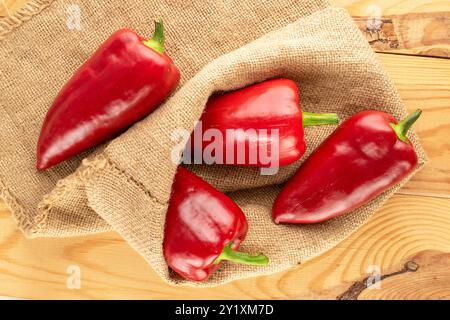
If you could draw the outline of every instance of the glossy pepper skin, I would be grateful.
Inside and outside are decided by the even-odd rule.
[[[268,157],[278,157],[279,166],[284,166],[299,160],[305,152],[306,146],[304,138],[304,126],[328,124],[334,124],[339,123],[336,114],[318,114],[302,112],[299,106],[299,91],[295,81],[283,78],[277,78],[258,83],[235,91],[211,97],[208,101],[201,119],[202,130],[198,130],[202,136],[210,129],[219,130],[224,142],[222,146],[223,163],[231,165],[253,166],[262,167],[270,165],[267,160],[259,156],[251,158],[249,154],[258,155],[258,150],[262,147],[266,148]],[[211,142],[199,139],[194,132],[191,136],[191,158],[197,159]],[[248,133],[234,135],[230,142],[226,133],[228,129],[242,129]],[[237,151],[240,144],[245,145],[245,157]],[[278,137],[271,135],[273,129],[278,129]],[[262,128],[267,130],[267,135],[260,134]]]
[[[179,167],[176,174],[172,188],[172,193],[166,217],[165,236],[163,247],[166,261],[173,270],[186,279],[194,281],[205,281],[218,268],[221,261],[226,260],[244,264],[263,265],[268,263],[267,257],[261,254],[253,256],[236,251],[245,238],[248,227],[244,213],[231,199],[185,168]]]
[[[276,223],[293,223],[304,224],[322,222],[349,212],[373,199],[384,191],[398,183],[416,168],[418,161],[416,153],[412,145],[406,137],[406,133],[409,128],[420,115],[422,111],[418,110],[399,123],[393,117],[386,113],[378,111],[365,111],[357,113],[348,119],[315,150],[286,185],[278,196],[273,206],[273,218]]]
[[[169,56],[163,53],[164,45],[163,25],[160,20],[156,25],[154,37],[147,41],[130,29],[122,29],[117,31],[106,40],[97,50],[76,72],[62,89],[54,101],[46,116],[42,127],[37,149],[37,169],[44,170],[103,142],[120,133],[130,126],[150,113],[175,89],[179,82],[180,73]]]

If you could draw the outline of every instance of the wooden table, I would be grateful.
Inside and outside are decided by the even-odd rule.
[[[27,298],[91,298],[95,299],[114,298],[161,299],[181,298],[234,299],[239,298],[262,299],[296,298],[356,299],[375,299],[384,298],[407,299],[450,298],[450,60],[445,58],[450,56],[450,3],[446,1],[425,0],[409,1],[377,0],[364,1],[354,0],[332,0],[333,4],[347,8],[378,54],[379,58],[393,79],[408,109],[413,110],[420,106],[425,112],[415,127],[430,159],[428,165],[409,182],[374,215],[367,224],[332,250],[302,265],[274,275],[242,280],[210,289],[177,288],[166,285],[143,260],[115,232],[80,238],[26,240],[17,228],[4,204],[0,200],[0,296]],[[25,0],[0,0],[0,17],[13,14],[28,1]],[[81,289],[69,289],[66,282],[70,280],[71,266],[79,266],[81,271]],[[382,280],[373,288],[366,288],[364,281],[373,272],[382,274]],[[375,23],[381,20],[383,25]]]

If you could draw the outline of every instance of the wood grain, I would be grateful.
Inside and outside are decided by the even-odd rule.
[[[413,1],[393,0],[331,0],[332,5],[346,8],[376,52],[383,52],[442,57],[450,57],[450,1],[440,0],[417,0]]]
[[[447,137],[450,137],[450,60],[410,56],[378,54],[379,59],[393,80],[407,108],[411,111],[421,107],[424,112],[420,119],[414,126],[429,158],[427,165],[408,182],[399,192],[420,195],[430,195],[444,197],[450,197],[450,141]]]
[[[408,264],[413,266],[413,268],[417,267],[416,271],[409,268],[409,272],[401,272],[391,277],[388,277],[382,280],[383,285],[377,290],[366,290],[362,291],[358,298],[367,300],[372,299],[409,299],[414,300],[423,299],[443,299],[450,300],[450,254],[437,251],[422,251],[414,256],[406,265],[408,269]]]
[[[319,298],[334,299],[345,293],[354,284],[367,277],[370,266],[376,266],[384,275],[401,270],[406,261],[415,260],[419,267],[418,273],[400,275],[382,280],[380,289],[364,289],[356,297],[361,299],[379,297],[406,298],[412,295],[416,298],[447,297],[450,290],[449,271],[450,253],[450,199],[396,195],[363,227],[332,250],[302,265],[275,275],[241,280],[214,288],[201,289],[195,288],[177,288],[166,285],[140,257],[115,232],[80,238],[42,239],[26,240],[18,230],[6,210],[0,211],[0,257],[0,295],[27,298],[72,299],[83,298],[96,299],[105,298],[162,299],[166,298],[183,299],[240,299]],[[79,266],[81,271],[81,289],[69,290],[66,284],[68,277],[66,270],[71,265]],[[417,254],[427,254],[429,250],[445,252],[426,259],[417,259]],[[408,283],[412,278],[419,279],[420,291],[415,282]]]
[[[412,1],[407,2],[399,0],[392,1],[382,0],[373,1],[359,0],[330,0],[333,5],[346,8],[353,17],[355,21],[374,49],[379,52],[384,52],[443,57],[450,57],[450,1],[426,0]],[[29,0],[0,0],[0,18],[10,16],[25,5]]]
[[[450,57],[450,1],[440,0],[417,0],[413,1],[393,0],[331,0],[332,5],[346,8],[376,52],[383,52],[442,57]]]
[[[446,58],[450,57],[450,12],[439,12],[435,13],[411,13],[403,15],[372,17],[352,17],[374,50],[378,52],[398,53],[428,56],[442,57]]]

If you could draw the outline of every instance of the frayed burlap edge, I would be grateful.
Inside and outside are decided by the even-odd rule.
[[[3,199],[8,209],[13,212],[12,216],[27,237],[32,237],[38,227],[42,225],[46,219],[47,215],[46,210],[40,210],[37,216],[32,220],[24,213],[23,208],[9,190],[4,183],[0,179],[0,198]],[[35,15],[39,14],[43,10],[51,4],[55,0],[31,0],[26,5],[19,9],[13,14],[5,17],[0,20],[0,41],[4,40],[8,34],[30,19]]]
[[[16,198],[12,194],[3,182],[0,179],[0,197],[4,202],[8,210],[12,212],[12,216],[18,225],[24,232],[25,236],[30,237],[32,236],[32,231],[34,228],[36,221],[33,221],[24,213],[23,208],[18,202]],[[45,219],[46,213],[42,211],[42,216],[40,215],[39,219]]]
[[[42,10],[49,6],[54,0],[30,0],[26,5],[19,9],[13,14],[6,17],[0,20],[0,41],[5,39],[6,35],[21,25],[25,22],[29,20],[35,15],[39,14]]]
[[[24,209],[6,186],[4,182],[0,179],[0,200],[3,200],[8,210],[12,213],[11,215],[25,236],[28,239],[42,237],[41,230],[45,230],[47,218],[51,213],[53,200],[65,196],[68,185],[61,180],[57,184],[53,190],[43,198],[43,200],[37,205],[37,214],[33,219],[24,213]]]

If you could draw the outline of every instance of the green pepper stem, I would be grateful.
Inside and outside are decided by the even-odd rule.
[[[422,110],[418,109],[412,113],[402,120],[397,124],[393,123],[390,123],[390,125],[396,133],[399,140],[404,141],[402,142],[409,143],[408,139],[406,135],[411,126],[413,125],[420,116],[422,112]]]
[[[261,253],[256,255],[252,255],[242,252],[236,251],[232,249],[232,243],[225,246],[220,256],[216,259],[215,264],[217,264],[222,261],[226,260],[241,264],[252,265],[267,265],[269,261],[268,257]]]
[[[303,112],[302,110],[302,123],[303,127],[310,126],[322,125],[333,124],[337,124],[339,121],[336,113],[317,113]]]
[[[165,44],[164,27],[163,22],[161,18],[158,18],[158,20],[155,20],[155,30],[152,38],[149,39],[145,41],[143,41],[144,45],[145,45],[162,54],[164,53],[164,42]]]

